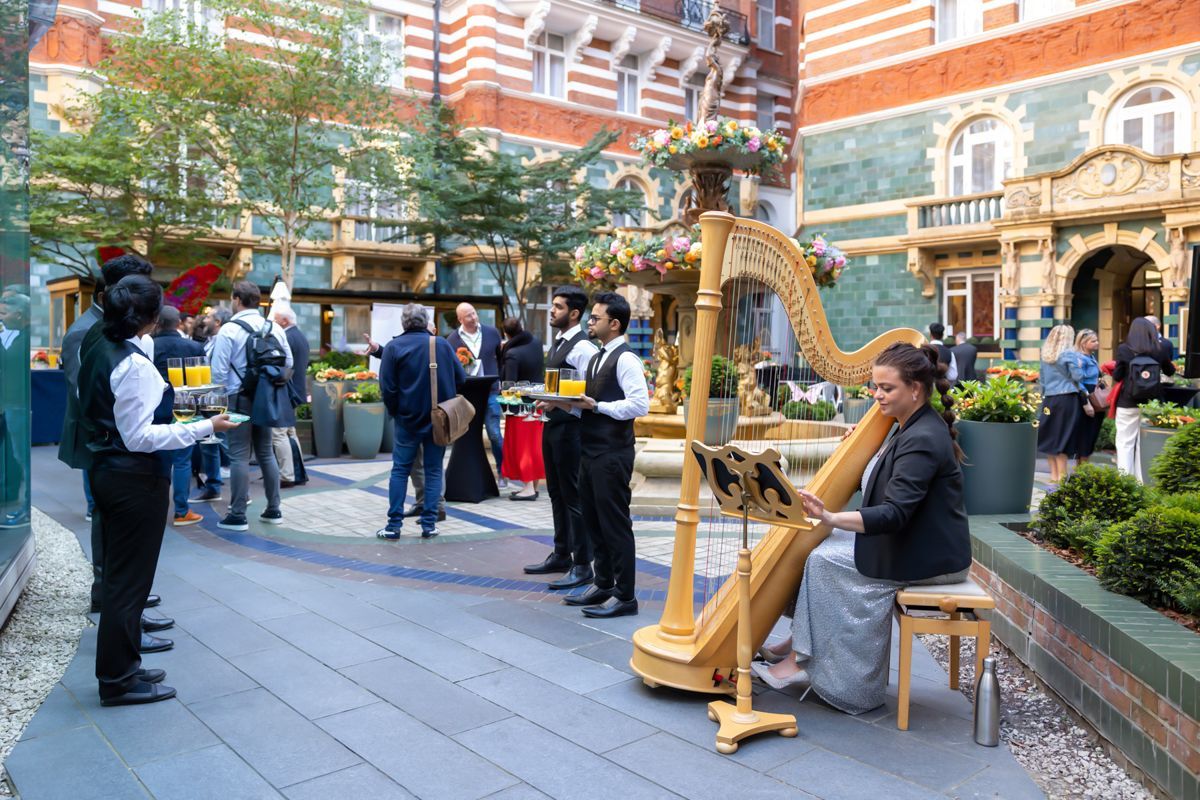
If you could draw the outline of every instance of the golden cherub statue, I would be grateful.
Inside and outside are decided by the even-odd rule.
[[[676,386],[679,370],[679,349],[677,345],[668,343],[662,329],[658,329],[655,334],[654,343],[654,351],[657,367],[654,392],[650,405],[650,413],[674,414],[681,401],[681,393]]]
[[[755,365],[762,357],[760,339],[755,339],[752,344],[737,345],[734,351],[734,359],[739,377],[740,414],[744,416],[766,416],[772,413],[771,402],[767,393],[758,386]]]

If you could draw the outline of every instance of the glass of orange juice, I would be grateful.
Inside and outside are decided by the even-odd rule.
[[[568,369],[562,369],[559,373],[559,394],[565,397],[579,397],[584,394],[586,381],[582,379],[582,375],[578,370]]]
[[[209,358],[208,356],[198,357],[200,374],[202,379],[201,385],[207,386],[212,384],[211,369]]]
[[[167,358],[167,364],[168,380],[173,387],[179,388],[185,385],[183,359],[179,358]]]
[[[196,387],[204,385],[201,365],[200,364],[201,359],[198,357],[189,357],[184,360],[184,373],[187,387]]]

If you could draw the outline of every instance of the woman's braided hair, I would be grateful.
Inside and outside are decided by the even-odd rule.
[[[920,385],[925,391],[927,403],[936,388],[944,410],[941,416],[948,426],[956,459],[961,463],[965,457],[957,442],[957,431],[954,426],[956,416],[953,410],[954,400],[949,394],[951,384],[947,377],[948,365],[940,362],[938,350],[928,343],[918,347],[906,343],[896,343],[885,349],[875,361],[875,366],[888,366],[896,369],[905,385]]]

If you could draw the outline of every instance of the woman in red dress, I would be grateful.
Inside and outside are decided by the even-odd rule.
[[[538,482],[546,477],[542,454],[542,424],[531,417],[508,415],[506,422],[502,473],[506,478],[523,482],[523,488],[509,495],[512,501],[532,501],[538,499]],[[541,383],[544,375],[544,353],[541,341],[523,329],[519,319],[514,317],[505,320],[501,326],[506,339],[501,348],[500,365],[501,383],[526,381],[532,383]]]

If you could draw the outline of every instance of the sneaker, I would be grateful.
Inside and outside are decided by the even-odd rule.
[[[247,531],[249,527],[247,519],[244,514],[235,514],[231,512],[224,517],[218,524],[218,528],[237,531]]]
[[[92,521],[93,513],[89,511],[85,513],[84,517],[85,521],[90,523]]]
[[[392,541],[400,540],[400,530],[388,527],[377,530],[375,534],[377,538]]]
[[[204,488],[201,493],[196,497],[189,499],[189,504],[196,504],[207,503],[219,500],[221,496],[220,490],[210,488]]]
[[[172,525],[178,527],[193,525],[202,521],[203,517],[195,512],[189,511],[183,515],[175,515]]]
[[[260,521],[269,524],[281,524],[283,520],[282,513],[280,509],[272,510],[267,509],[260,517]]]
[[[436,537],[439,535],[439,531],[435,527],[427,530],[423,530],[421,536],[422,539],[431,539]]]

